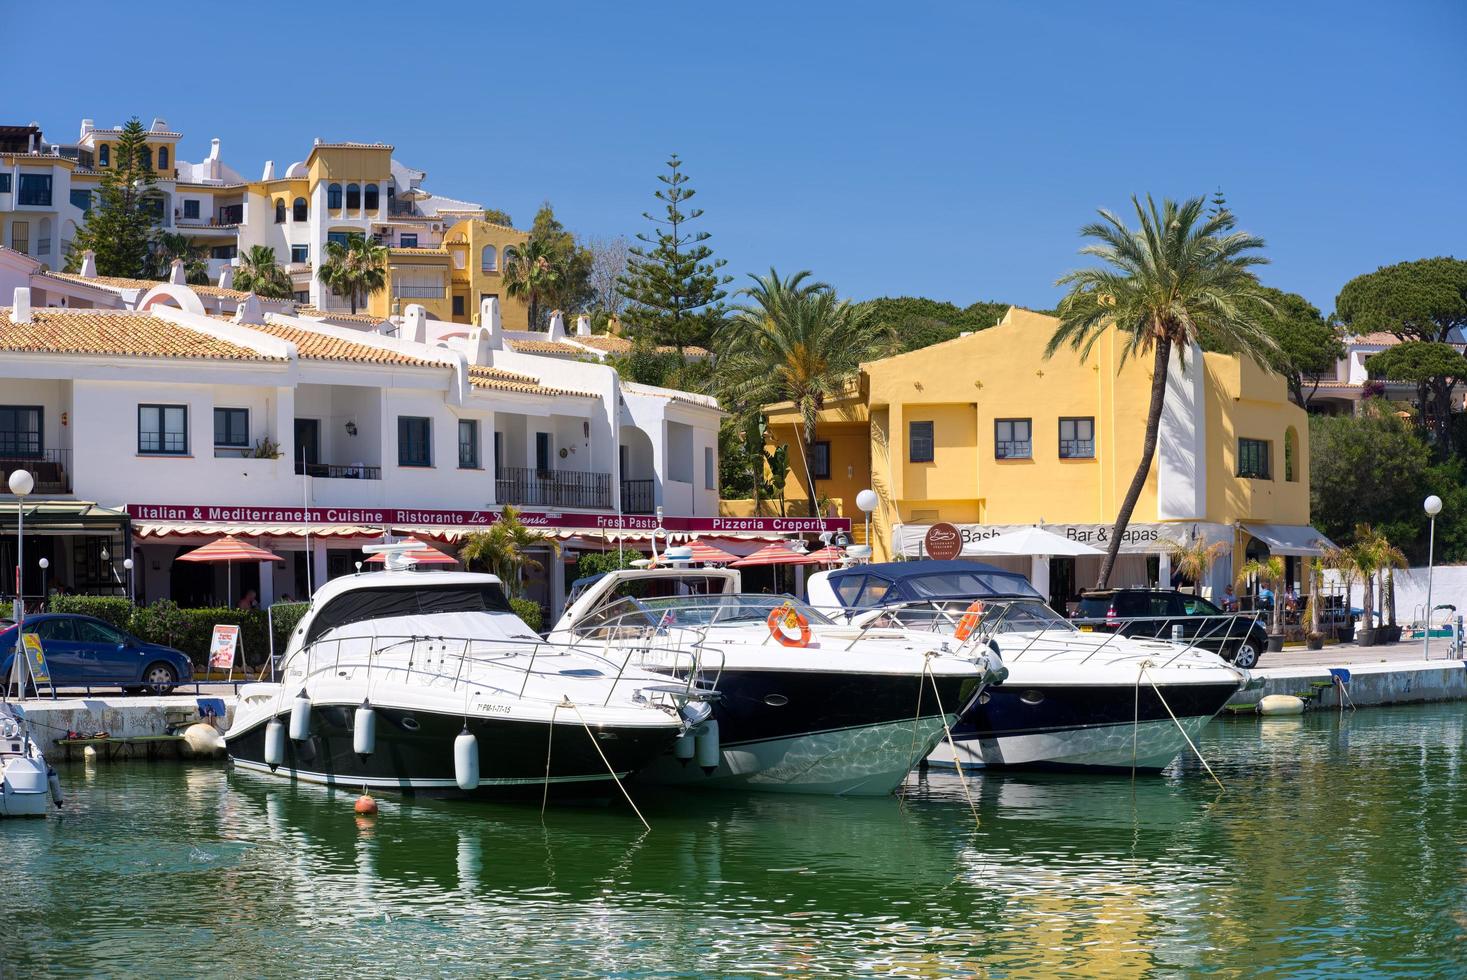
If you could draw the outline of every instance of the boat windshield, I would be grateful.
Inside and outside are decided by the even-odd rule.
[[[425,583],[411,586],[387,586],[352,589],[333,598],[312,618],[305,642],[310,643],[331,630],[348,624],[386,618],[464,612],[513,613],[501,587],[496,583],[436,585]]]
[[[578,632],[610,628],[628,628],[632,629],[719,626],[765,622],[773,610],[789,606],[813,625],[830,625],[831,620],[802,601],[791,597],[761,594],[714,594],[653,597],[623,597],[601,606],[574,627]]]
[[[1022,633],[1050,630],[1075,631],[1074,625],[1038,599],[983,600],[984,610],[979,626],[987,634]],[[890,607],[886,611],[893,624],[916,630],[951,633],[967,612],[970,604],[967,600],[946,600],[914,603]]]

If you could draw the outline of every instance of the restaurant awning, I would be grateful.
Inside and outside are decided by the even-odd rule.
[[[1241,525],[1247,533],[1266,544],[1273,555],[1320,557],[1327,550],[1335,547],[1334,543],[1310,525],[1301,526],[1272,524],[1254,524],[1245,522]]]
[[[133,524],[135,534],[139,539],[192,536],[220,537],[227,536],[286,538],[292,537],[305,538],[307,527],[301,524],[253,524],[218,522],[172,522],[138,521]],[[381,538],[383,529],[369,526],[314,524],[308,530],[312,537],[352,538],[357,537]]]
[[[104,508],[92,502],[67,500],[27,500],[24,505],[25,534],[56,534],[95,533],[104,529],[122,529],[128,525],[130,518],[126,512]],[[13,531],[17,525],[19,505],[15,500],[0,502],[0,529]]]

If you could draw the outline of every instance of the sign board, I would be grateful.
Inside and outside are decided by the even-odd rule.
[[[1178,546],[1201,540],[1208,543],[1221,542],[1231,547],[1234,539],[1234,529],[1228,525],[1205,522],[1181,521],[1177,522],[1132,522],[1123,534],[1120,554],[1166,554]],[[1109,524],[1048,524],[1043,525],[1046,530],[1071,540],[1103,550],[1107,549],[1114,527]],[[893,550],[904,556],[913,557],[926,553],[935,555],[926,539],[928,533],[939,525],[913,524],[898,525],[893,531]],[[976,544],[998,535],[1031,527],[1027,524],[968,524],[947,525],[955,528],[962,545]]]
[[[194,505],[128,504],[125,509],[132,519],[138,521],[297,524],[339,524],[459,528],[489,527],[498,519],[499,511],[434,510],[430,509],[345,507],[327,508]],[[668,532],[723,533],[794,533],[850,532],[851,519],[832,517],[689,517],[665,516],[660,526]],[[533,528],[609,531],[653,531],[659,527],[656,516],[593,512],[541,512],[523,511],[519,513],[520,523]]]
[[[50,683],[49,670],[44,655],[42,643],[39,637],[33,633],[23,633],[22,639],[32,679],[37,685]]]
[[[234,663],[239,637],[240,625],[214,625],[212,634],[209,657],[210,668],[221,669],[231,669]]]
[[[944,561],[956,559],[961,554],[964,541],[956,526],[943,522],[934,524],[928,528],[924,537],[924,547],[928,557]]]

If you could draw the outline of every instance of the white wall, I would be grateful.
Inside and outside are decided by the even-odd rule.
[[[1411,624],[1425,607],[1428,574],[1426,567],[1415,567],[1395,574],[1397,623],[1404,626]],[[1437,566],[1432,573],[1432,591],[1431,606],[1436,607],[1446,604],[1455,605],[1460,613],[1467,614],[1467,565]],[[1351,601],[1356,608],[1361,607],[1363,599],[1363,585],[1357,580],[1352,584]],[[1338,587],[1339,573],[1326,571],[1326,581],[1329,586]],[[1382,614],[1380,595],[1377,588],[1375,604],[1377,614]],[[1442,614],[1433,614],[1433,622]]]

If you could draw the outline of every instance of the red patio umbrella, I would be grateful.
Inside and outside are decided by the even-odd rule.
[[[454,565],[458,564],[457,559],[425,544],[416,538],[406,538],[397,543],[406,546],[412,546],[415,550],[403,552],[402,557],[407,560],[419,564],[445,564]],[[372,555],[366,559],[366,564],[386,564],[386,554],[380,552]]]
[[[777,541],[769,544],[755,552],[732,563],[731,567],[737,568],[767,566],[816,564],[817,560],[808,554],[794,551],[784,541]]]
[[[177,557],[178,561],[213,563],[223,562],[227,564],[227,582],[226,593],[227,597],[232,595],[232,562],[237,561],[265,562],[281,560],[279,556],[265,550],[249,544],[231,535],[226,535],[199,548]],[[226,599],[232,605],[232,599]]]
[[[810,553],[808,557],[817,563],[826,564],[833,564],[846,560],[847,556],[843,550],[832,545],[828,545],[818,550]]]

